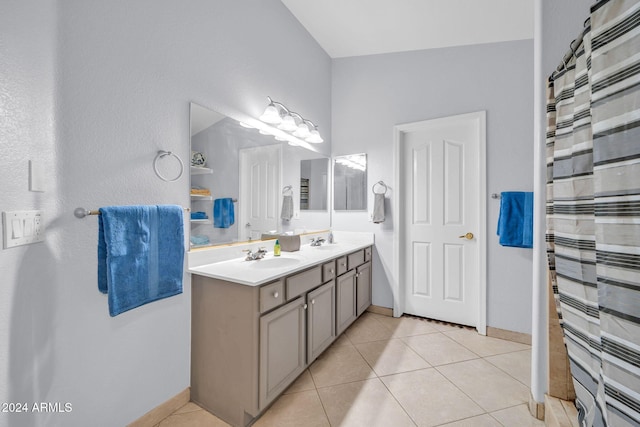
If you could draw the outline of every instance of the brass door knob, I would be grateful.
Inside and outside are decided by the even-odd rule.
[[[463,235],[459,236],[459,238],[466,238],[468,240],[472,240],[474,236],[473,233],[469,232]]]

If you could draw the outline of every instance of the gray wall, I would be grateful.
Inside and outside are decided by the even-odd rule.
[[[0,426],[124,426],[189,386],[190,354],[190,281],[185,274],[185,293],[110,318],[106,298],[97,290],[96,273],[97,217],[75,219],[72,210],[80,206],[92,209],[108,205],[174,203],[189,206],[189,177],[170,184],[155,177],[152,163],[158,149],[170,150],[189,160],[189,104],[190,100],[225,114],[238,111],[256,118],[265,107],[268,94],[318,123],[327,141],[330,128],[331,60],[278,0],[195,0],[180,2],[166,0],[110,1],[86,0],[50,1],[0,1],[0,126],[3,154],[0,158],[1,211],[40,208],[45,209],[46,243],[0,251],[0,402],[71,402],[72,413],[0,415]],[[41,159],[46,167],[48,192],[40,194],[27,192],[27,159]],[[330,143],[322,144],[328,154]]]
[[[508,190],[533,191],[532,173],[533,41],[520,41],[339,59],[333,61],[332,102],[333,127],[332,132],[333,156],[366,152],[368,157],[368,190],[374,182],[382,180],[390,186],[387,195],[390,201],[394,196],[393,145],[393,125],[482,110],[487,110],[487,190],[487,223],[488,238],[487,326],[531,333],[532,250],[500,247],[495,233],[499,209],[499,202],[488,197],[490,193]],[[388,203],[387,221],[379,225],[368,222],[368,212],[334,212],[333,227],[337,230],[375,231],[376,253],[374,260],[373,304],[388,307],[393,305],[391,288],[393,265],[393,214]],[[373,198],[368,197],[368,210],[372,210]]]

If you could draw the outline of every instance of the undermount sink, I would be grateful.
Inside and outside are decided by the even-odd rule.
[[[300,260],[291,258],[269,258],[267,259],[262,259],[254,261],[250,261],[250,268],[267,269],[272,269],[287,267],[291,267],[296,265],[300,263]]]

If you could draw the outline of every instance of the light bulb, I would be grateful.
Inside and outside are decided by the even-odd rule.
[[[277,124],[282,122],[282,117],[281,117],[277,107],[272,103],[266,107],[264,112],[259,119],[266,123],[273,124]]]
[[[313,143],[321,143],[324,141],[321,137],[317,129],[315,129],[310,131],[310,136],[306,138],[306,142]]]
[[[300,138],[306,138],[310,136],[309,126],[305,123],[303,122],[298,125],[298,126],[293,135]]]
[[[278,129],[280,129],[286,131],[293,131],[297,129],[297,126],[294,117],[289,114],[287,114],[282,118],[282,122],[278,125]]]

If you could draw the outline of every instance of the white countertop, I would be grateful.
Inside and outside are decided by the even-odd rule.
[[[195,274],[237,283],[249,286],[258,286],[299,271],[369,246],[373,245],[373,233],[333,233],[336,237],[334,244],[323,243],[320,247],[313,247],[308,244],[301,245],[300,251],[292,252],[281,252],[281,256],[273,257],[273,245],[268,242],[262,242],[261,246],[265,246],[269,252],[262,260],[246,261],[244,256],[228,260],[208,263],[203,262],[198,265],[190,265],[187,272]]]

